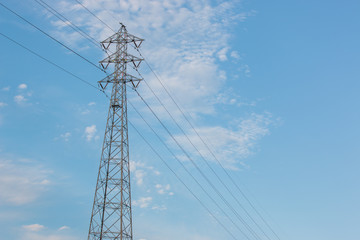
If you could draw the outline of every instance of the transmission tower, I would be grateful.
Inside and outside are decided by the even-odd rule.
[[[111,45],[115,44],[116,51],[100,62],[101,66],[105,69],[111,64],[114,64],[114,72],[99,82],[100,87],[105,90],[109,84],[112,84],[112,90],[103,145],[93,206],[88,237],[88,240],[132,240],[132,220],[131,199],[129,154],[128,131],[127,108],[127,99],[126,88],[129,83],[132,88],[136,88],[142,79],[130,75],[127,71],[128,64],[132,64],[132,66],[136,71],[143,59],[139,58],[128,53],[128,47],[131,43],[135,49],[139,48],[143,40],[128,33],[125,26],[122,23],[119,31],[105,40],[101,42],[102,47],[108,52]]]

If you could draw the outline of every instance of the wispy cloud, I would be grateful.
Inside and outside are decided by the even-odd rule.
[[[242,120],[232,129],[222,127],[218,126],[214,127],[204,127],[196,129],[196,130],[203,138],[207,143],[208,147],[212,149],[212,151],[220,162],[226,167],[230,169],[238,169],[240,165],[244,164],[242,160],[252,154],[256,145],[261,138],[269,133],[269,126],[272,122],[271,114],[253,114],[249,117]],[[201,155],[208,159],[215,160],[211,153],[208,151],[207,146],[202,143],[201,139],[199,139],[194,131],[190,130],[186,133],[188,137],[200,152],[200,154],[197,152],[184,135],[178,135],[174,137],[185,147],[185,149],[197,158]]]
[[[171,187],[170,188],[170,184],[163,185],[161,184],[156,184],[155,187],[157,189],[157,193],[161,194],[162,195],[166,194],[170,195],[174,195],[174,193],[170,191]]]
[[[14,99],[15,103],[19,104],[19,105],[24,103],[28,100],[22,95],[17,95],[13,97],[15,98]]]
[[[58,231],[62,231],[70,229],[71,228],[67,226],[63,226],[59,228]]]
[[[160,176],[160,172],[152,166],[148,166],[144,163],[139,161],[130,161],[130,170],[135,178],[136,184],[139,186],[143,185],[144,181],[144,179],[148,174],[156,176]]]
[[[97,125],[93,125],[86,127],[84,132],[85,134],[86,140],[89,141],[94,140],[92,139],[97,139],[97,136],[95,136],[97,131],[96,126]]]
[[[229,58],[227,56],[228,48],[224,47],[226,48],[224,48],[219,51],[218,52],[217,54],[220,61],[225,61]]]
[[[250,76],[251,71],[249,65],[245,64],[243,64],[239,67],[239,71],[243,72],[246,77],[250,77],[251,75]]]
[[[136,184],[138,185],[142,185],[144,181],[144,176],[145,178],[146,174],[144,170],[136,170],[135,172],[135,176]]]
[[[133,205],[135,206],[139,206],[141,208],[147,208],[151,202],[152,201],[152,197],[141,197],[140,199],[136,200],[133,201]]]
[[[231,49],[229,44],[230,32],[230,23],[243,21],[252,14],[233,11],[235,7],[239,5],[241,1],[230,1],[216,4],[209,1],[198,1],[182,0],[169,2],[160,0],[146,1],[141,0],[125,1],[97,1],[83,0],[82,3],[116,31],[119,27],[119,21],[125,23],[129,31],[146,39],[143,50],[145,55],[161,77],[171,93],[179,100],[181,105],[193,114],[207,114],[214,113],[214,106],[211,100],[218,93],[222,91],[225,85],[226,75],[221,69],[216,60],[226,61],[228,53]],[[78,4],[65,0],[58,3],[57,7],[77,25],[85,29],[94,37],[100,41],[113,34],[111,30],[107,28]],[[74,38],[73,33],[66,25],[53,22],[60,36],[65,40],[70,40],[76,44],[86,43],[79,38]],[[160,96],[168,104],[163,91],[154,76],[144,73],[145,77],[149,83]],[[153,97],[146,89],[140,89],[150,102]]]
[[[151,207],[152,210],[156,210],[163,211],[167,210],[167,207],[164,205],[155,205]]]
[[[6,204],[21,205],[25,204],[30,203],[36,200],[48,189],[48,185],[50,184],[49,177],[51,175],[51,171],[46,169],[32,161],[13,161],[0,158],[0,204]]]
[[[4,107],[8,105],[7,103],[1,102],[0,103],[0,107]]]
[[[18,89],[23,90],[27,89],[27,85],[24,83],[23,83],[19,85],[18,88]]]
[[[92,11],[101,19],[116,30],[120,27],[118,21],[124,22],[130,32],[146,39],[143,45],[143,50],[144,55],[156,71],[169,91],[184,110],[196,119],[201,116],[214,115],[223,109],[221,104],[228,104],[237,107],[241,106],[241,102],[236,94],[224,101],[219,101],[218,97],[229,91],[227,83],[227,74],[222,68],[222,64],[231,58],[239,60],[241,54],[231,48],[230,40],[233,23],[244,21],[256,12],[241,12],[235,11],[242,2],[237,0],[224,2],[180,0],[171,2],[159,0],[146,1],[142,0],[124,1],[119,0],[109,1],[100,1],[82,0],[83,4]],[[223,125],[202,127],[197,130],[211,140],[217,139],[214,150],[219,157],[228,168],[237,168],[236,164],[241,164],[241,159],[251,154],[257,141],[269,132],[264,115],[263,122],[259,121],[261,114],[253,114],[250,120],[245,120],[236,127],[228,128]],[[73,1],[63,0],[57,6],[63,13],[70,17],[75,24],[87,30],[92,36],[100,41],[113,34],[113,32]],[[143,70],[145,79],[175,117],[181,114],[166,94],[161,85],[150,71]],[[146,87],[142,84],[139,90],[155,111],[165,121],[169,119],[165,111]],[[54,23],[58,33],[64,38],[71,39],[81,46],[86,41],[73,37],[73,32],[64,24]],[[137,183],[141,185],[146,174],[143,170],[138,169],[134,171]],[[241,70],[245,76],[250,76],[250,67],[243,63]],[[187,150],[193,152],[181,135],[177,135],[178,140],[187,146]],[[93,138],[93,129],[89,127],[87,137],[88,142]],[[188,131],[190,138],[195,142],[199,141],[195,133]],[[208,159],[210,153],[205,153],[204,147],[198,146]],[[122,19],[117,19],[120,15]]]
[[[22,240],[77,240],[81,239],[81,238],[71,235],[69,235],[68,231],[64,231],[69,229],[69,227],[65,226],[60,227],[59,229],[55,230],[50,229],[42,225],[38,224],[31,224],[33,225],[28,225],[22,226],[22,231],[18,234],[20,234],[19,239]]]
[[[236,51],[232,51],[230,54],[231,57],[238,60],[241,59],[241,58],[238,52]]]
[[[60,135],[60,139],[61,138],[65,141],[69,141],[70,136],[71,138],[71,133],[70,132],[66,132],[66,133]]]
[[[22,228],[28,231],[37,232],[42,230],[45,229],[45,226],[38,224],[33,224],[29,225],[26,225],[22,226]]]

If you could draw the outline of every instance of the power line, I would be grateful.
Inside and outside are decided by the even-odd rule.
[[[145,79],[144,81],[146,85],[159,102],[161,105],[165,110],[176,125],[179,128],[186,138],[194,148],[201,157],[203,161],[217,178],[219,181],[231,195],[238,203],[243,210],[244,210],[248,217],[252,219],[252,220],[260,229],[267,238],[270,239],[268,236],[261,228],[253,219],[249,214],[247,211],[234,195],[231,191],[221,179],[219,176],[204,157],[187,135],[183,129],[177,122],[173,116],[166,107],[153,90],[147,82]],[[232,211],[236,216],[251,233],[255,238],[259,239],[258,235],[248,224],[240,215],[228,201],[224,198],[222,199],[225,203]],[[219,194],[220,193],[217,189],[213,189]],[[139,72],[138,73],[141,75]]]
[[[88,40],[98,48],[107,53],[101,46],[101,42],[95,39],[87,33],[77,26],[70,20],[60,13],[55,9],[42,0],[33,0],[35,1],[53,15],[59,19],[67,25],[71,27],[73,30],[77,32],[81,35]],[[108,49],[107,51],[111,53],[114,53]],[[101,69],[102,71],[105,69]]]
[[[105,72],[105,73],[107,72],[92,62],[75,51],[69,47],[52,36],[29,21],[2,3],[0,1],[0,5],[18,17],[32,26],[48,37],[55,41],[59,44],[61,45],[81,58],[90,64],[103,72]]]
[[[180,111],[183,116],[197,135],[209,151],[211,154],[216,160],[228,177],[248,203],[251,207],[257,214],[277,238],[279,240],[280,240],[279,236],[276,233],[265,219],[255,207],[254,205],[241,189],[228,172],[224,167],[216,156],[208,145],[200,135],[186,115],[185,116],[184,111],[183,111],[169,92],[163,83],[160,79],[160,78],[156,73],[143,55],[139,49],[135,48],[143,58],[146,64],[159,82],[166,92],[167,94],[175,104]],[[113,29],[104,22],[92,12],[77,0],[74,0],[77,2],[92,15],[111,30],[114,32],[116,31]],[[106,11],[116,20],[116,19],[113,14],[106,9],[102,8]],[[189,117],[191,118],[190,114]]]
[[[62,14],[58,12],[58,11],[42,0],[33,0],[36,2],[44,8],[49,12],[59,19],[67,25],[71,27],[73,30],[77,32],[85,38],[87,39],[97,47],[103,50],[100,45],[98,41],[91,36],[80,28],[74,24],[67,18]]]
[[[220,210],[232,223],[248,240],[250,240],[250,238],[244,233],[242,229],[239,228],[232,219],[214,199],[208,192],[185,166],[181,161],[174,153],[167,144],[163,141],[159,135],[142,115],[130,101],[128,101],[129,103],[136,112],[156,136],[169,152],[177,161],[183,168],[187,173],[193,180],[202,190],[209,198]],[[168,131],[167,127],[164,128]]]
[[[100,68],[85,58],[66,46],[43,31],[31,23],[8,8],[2,4],[0,3],[1,5],[31,25],[54,40],[74,53],[90,63],[102,71],[104,71],[104,70]],[[191,124],[188,120],[183,112],[166,89],[151,67],[147,61],[145,60],[147,65],[158,79],[166,91],[177,106],[182,113],[183,115],[189,123],[190,124]],[[94,14],[87,8],[82,4],[79,1],[75,0],[77,2],[91,14],[95,17],[110,29],[115,32],[114,30]],[[262,219],[273,232],[278,238],[276,234],[266,222],[263,218],[259,213],[249,201],[243,193],[241,192],[242,194],[248,201],[254,209]],[[210,149],[200,136],[193,126],[194,125],[191,125],[194,130],[196,133],[201,139],[208,149],[211,151]],[[88,36],[90,36],[84,32],[75,25],[73,25],[77,28]],[[254,221],[247,211],[242,207],[246,212],[249,217]],[[219,179],[218,175],[214,172],[212,168],[211,169],[214,173]],[[40,0],[42,2],[51,8],[51,7],[42,1]],[[235,183],[232,178],[231,180],[235,185]],[[237,185],[236,187],[241,191],[239,187]],[[257,223],[255,221],[254,223],[259,227]],[[226,172],[229,177],[231,176]],[[262,232],[268,237],[269,238],[266,234],[266,233]],[[56,10],[52,9],[55,11],[59,14]],[[208,164],[204,158],[204,161]],[[221,165],[220,161],[217,160]],[[37,0],[34,1],[36,1],[40,4]],[[197,149],[196,150],[201,154]],[[192,145],[196,148],[193,144]],[[91,35],[90,38],[92,38]],[[263,231],[262,228],[261,231]],[[76,31],[74,28],[73,29]],[[212,152],[211,153],[214,155]]]
[[[226,170],[218,159],[210,148],[196,130],[193,125],[186,116],[183,111],[176,102],[164,85],[157,74],[155,72],[151,66],[140,51],[139,49],[136,49],[139,53],[144,59],[145,62],[149,68],[155,76],[165,90],[168,95],[172,100],[180,111],[186,120],[190,125],[200,139],[223,169],[232,182],[241,193],[242,195],[256,212],[263,221],[271,230],[274,234],[280,240],[280,239],[271,227],[256,209],[249,199],[246,196],[227,171]],[[91,11],[80,2],[78,0],[74,0],[79,4],[92,15],[111,30],[114,32],[116,31],[98,17]],[[108,10],[103,8],[105,10],[116,20],[116,19]],[[99,69],[102,70],[103,72],[103,69]]]
[[[214,157],[220,165],[226,172],[226,173],[230,178],[230,176],[221,163],[216,157],[204,140],[201,137],[194,127],[188,119],[182,110],[168,91],[148,62],[147,62],[145,58],[144,59],[147,65],[159,81],[177,107],[179,109],[186,120],[191,126],[192,128]],[[233,196],[232,192],[227,189],[235,199],[240,206],[245,212],[247,216],[251,219],[267,238],[270,239],[269,237],[253,218],[251,216],[245,208],[239,203],[238,199]],[[78,3],[86,10],[111,30],[114,32],[116,31],[113,29],[107,24],[98,17],[91,11],[80,2],[78,0],[74,0]],[[276,234],[265,220],[254,207],[249,201],[248,201],[252,206],[257,213],[262,219],[266,224],[273,232],[276,236]],[[210,167],[212,171],[217,177],[220,180],[219,176],[218,176],[207,162],[203,157],[202,155],[201,155],[204,160],[209,167]],[[142,57],[143,57],[139,49],[136,49]],[[116,18],[105,9],[114,19]],[[248,200],[246,196],[241,192],[242,195]],[[237,185],[236,187],[241,191],[239,187]],[[236,183],[231,179],[233,183],[237,184]],[[223,185],[225,184],[221,181]],[[191,144],[196,148],[192,143]],[[197,149],[196,150],[201,154]]]
[[[109,26],[109,25],[104,22],[91,11],[80,2],[78,0],[74,0],[78,3],[86,10],[92,15],[96,18],[111,30],[114,32],[116,31]],[[245,223],[244,223],[248,229],[249,231],[249,226]],[[151,68],[147,61],[146,62],[149,68]],[[154,74],[156,73],[151,69]],[[231,208],[233,211],[235,210],[231,207]],[[113,18],[115,17],[111,14]],[[236,214],[238,216],[239,216],[237,212]],[[253,234],[255,234],[251,231],[253,230],[250,230]],[[139,51],[140,55],[142,54]],[[194,144],[193,146],[195,147]],[[197,151],[200,153],[198,150]],[[208,164],[207,161],[206,163]],[[36,1],[38,0],[34,0]],[[224,201],[226,201],[225,199]]]
[[[0,36],[1,35],[5,38],[21,47],[34,55],[42,59],[52,65],[65,72],[73,77],[94,88],[105,94],[107,96],[105,92],[101,89],[97,87],[89,82],[81,78],[69,71],[55,63],[48,59],[44,57],[32,50],[20,43],[6,35],[0,32]]]
[[[81,81],[90,86],[102,92],[106,95],[102,90],[93,85],[87,81],[79,77],[67,70],[53,62],[49,60],[37,53],[32,50],[21,44],[15,40],[0,32],[0,35],[11,41],[31,53],[47,62],[65,72]],[[215,215],[210,212],[210,211],[201,201],[189,188],[179,177],[172,169],[170,169],[175,175],[185,186],[190,192],[200,203],[219,224],[235,239],[236,239],[232,233],[221,223]],[[167,166],[169,169],[169,167],[165,161],[159,156],[161,159]],[[153,147],[150,146],[152,149],[154,151]],[[145,139],[144,139],[147,143],[148,144],[149,144]],[[131,123],[130,124],[135,128]]]
[[[277,234],[270,225],[255,207],[254,205],[241,189],[231,176],[211,149],[208,145],[200,135],[194,126],[188,118],[184,112],[175,100],[174,98],[169,92],[165,86],[146,59],[139,49],[136,49],[140,55],[144,60],[146,64],[159,82],[166,92],[169,97],[179,110],[185,119],[194,131],[204,145],[221,167],[233,184],[256,213],[276,237],[279,240],[280,240],[279,236]],[[249,214],[247,210],[245,210],[239,202],[237,198],[235,198],[238,204],[243,208],[246,213],[269,240],[269,237],[255,221]],[[188,116],[191,118],[191,115]],[[230,190],[231,195],[233,195],[231,192]]]
[[[116,31],[112,28],[106,23],[103,21],[98,17],[91,11],[79,1],[78,0],[74,0],[79,4],[85,9],[92,15],[96,18],[107,27],[115,33]]]
[[[99,90],[98,88],[86,81],[80,78],[63,68],[47,59],[38,54],[26,47],[12,39],[11,39],[3,34],[0,34],[3,36],[17,44],[33,54],[41,58],[51,64],[55,66],[69,74],[73,76],[87,84]],[[70,50],[71,50],[60,42],[55,39],[37,27],[33,24],[28,21],[13,11],[2,4],[0,3],[1,5],[28,23],[37,29],[62,45]],[[38,1],[37,2],[40,4]],[[80,54],[79,56],[81,57]],[[75,51],[74,53],[76,53]],[[85,58],[84,60],[86,60]]]
[[[100,5],[102,9],[108,13],[114,20],[118,21],[118,20],[114,15],[114,14],[107,9]]]
[[[148,81],[144,80],[145,83],[155,97],[168,114],[172,120],[181,131],[189,142],[200,156],[203,161],[216,177],[218,180],[230,194],[235,200],[241,208],[251,220],[260,230],[265,236],[267,239],[271,240],[267,233],[262,229],[262,228],[254,219],[245,208],[234,195],[233,193],[219,176],[213,168],[204,157],[202,153],[201,153],[182,128],[157,95],[147,82]],[[229,208],[235,213],[237,217],[246,227],[252,234],[258,238],[260,237],[254,232],[254,231],[244,220],[236,210],[226,201]],[[140,76],[141,74],[137,71]],[[194,131],[196,131],[195,128]]]
[[[135,126],[129,120],[130,125],[134,128],[137,133],[143,140],[151,149],[159,158],[165,165],[174,175],[185,187],[191,194],[206,210],[222,227],[232,238],[236,240],[235,236],[229,231],[229,230],[210,210],[195,194],[187,185],[169,165],[154,148],[145,138]]]
[[[211,187],[215,192],[230,209],[238,218],[242,223],[248,230],[256,239],[260,239],[259,237],[248,225],[237,213],[231,206],[229,203],[220,192],[209,179],[203,172],[195,162],[189,155],[181,145],[175,138],[173,135],[149,105],[141,95],[135,90],[137,94],[152,113],[156,118],[169,135],[177,145],[191,162],[201,175]]]

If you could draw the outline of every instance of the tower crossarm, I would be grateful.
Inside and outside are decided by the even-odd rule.
[[[130,34],[126,31],[121,31],[114,34],[108,38],[101,42],[102,47],[106,50],[109,48],[112,43],[123,44],[127,44],[131,43],[135,45],[134,46],[135,48],[139,48],[142,43],[145,40]]]
[[[143,78],[139,78],[127,73],[122,72],[120,73],[121,75],[120,79],[115,76],[115,72],[114,72],[98,82],[98,83],[102,90],[105,90],[107,86],[109,83],[113,83],[116,81],[122,81],[126,83],[131,83],[133,88],[137,88],[141,80],[143,80]]]
[[[126,54],[123,56],[118,56],[120,55],[116,52],[104,59],[105,60],[100,61],[100,65],[101,65],[103,69],[107,69],[108,65],[111,63],[120,64],[118,63],[123,63],[127,64],[128,63],[132,63],[135,68],[138,68],[140,64],[144,59],[134,56],[130,54]]]

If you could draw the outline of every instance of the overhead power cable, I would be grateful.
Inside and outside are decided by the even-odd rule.
[[[157,100],[165,110],[172,120],[182,133],[199,155],[203,161],[211,171],[216,177],[218,180],[227,191],[234,199],[245,213],[257,227],[264,235],[267,239],[271,240],[271,239],[268,235],[262,228],[255,220],[241,203],[231,190],[228,187],[205,158],[202,154],[177,121],[160,99],[155,92],[147,82],[144,78],[144,83],[149,89],[155,97]],[[225,200],[226,201],[229,208],[234,212],[237,217],[246,227],[252,234],[258,238],[260,237],[255,233],[255,232],[246,222],[237,211],[234,207]],[[140,76],[142,75],[137,71]],[[194,131],[196,131],[195,128]]]
[[[182,133],[186,138],[191,145],[192,145],[203,161],[216,177],[218,180],[230,194],[240,206],[247,215],[255,224],[268,239],[271,240],[269,237],[250,215],[244,207],[234,195],[232,192],[223,181],[216,172],[213,168],[204,157],[203,155],[198,149],[195,145],[190,139],[183,129],[178,123],[154,91],[147,82],[148,81],[144,80],[145,85],[147,86],[158,101],[168,114],[172,120],[180,130]],[[232,205],[224,198],[223,200],[225,203],[248,230],[250,231],[255,238],[260,239],[259,235],[255,232],[252,228],[244,219]],[[217,192],[220,193],[217,189],[213,189]],[[139,72],[137,73],[141,76]]]
[[[50,13],[56,17],[60,20],[66,25],[70,27],[75,31],[77,32],[82,36],[87,39],[93,44],[97,47],[103,50],[100,45],[98,41],[91,36],[80,28],[74,24],[67,18],[62,14],[48,4],[42,0],[33,0],[36,2]]]
[[[262,215],[256,208],[249,198],[246,195],[233,178],[228,172],[205,141],[200,135],[194,126],[181,108],[174,98],[169,92],[159,77],[148,62],[141,51],[137,48],[134,48],[139,52],[140,56],[144,59],[144,61],[166,92],[167,94],[174,103],[181,113],[185,119],[189,124],[201,141],[206,147],[211,154],[221,167],[225,173],[232,183],[241,194],[251,207],[276,237],[279,240],[280,240],[279,236]],[[113,29],[104,22],[92,12],[77,0],[74,0],[77,2],[92,15],[96,18],[111,30],[114,32],[116,31]],[[107,9],[103,9],[106,10],[116,21],[116,19],[113,14],[111,14]],[[192,121],[193,121],[190,114],[189,116]]]
[[[246,201],[260,218],[270,230],[278,240],[280,240],[279,236],[278,235],[262,215],[256,208],[254,205],[246,195],[241,189],[230,174],[228,172],[221,162],[216,156],[204,139],[203,139],[189,119],[184,112],[177,102],[175,100],[159,77],[148,62],[142,53],[139,49],[136,49],[150,70],[154,75],[158,81],[172,101],[176,106],[181,113],[182,115],[188,123],[204,145],[223,170],[232,183],[241,194]],[[236,202],[243,208],[246,213],[268,239],[269,239],[269,237],[265,232],[253,218],[248,212],[248,211],[244,209],[236,197]],[[188,116],[191,118],[191,115]],[[232,193],[231,191],[231,195],[233,195]]]
[[[128,121],[133,128],[137,133],[150,148],[158,157],[165,165],[174,175],[185,187],[190,193],[201,205],[220,225],[232,238],[236,240],[237,239],[230,231],[210,210],[200,199],[190,188],[178,175],[169,165],[161,156],[149,142],[145,138],[141,133],[131,122],[132,121]]]
[[[135,91],[140,98],[147,107],[159,122],[169,135],[184,154],[190,161],[197,170],[209,185],[214,191],[230,209],[246,228],[254,237],[256,239],[260,239],[257,233],[242,219],[240,215],[238,215],[236,211],[233,209],[229,203],[221,193],[214,185],[204,173],[201,169],[190,156],[180,143],[178,141],[169,130],[157,115],[150,106],[140,94],[136,89]],[[238,227],[237,225],[234,226]]]
[[[159,81],[165,90],[172,100],[176,105],[186,120],[191,126],[197,135],[206,146],[207,148],[211,153],[226,173],[229,178],[230,178],[232,182],[251,206],[267,226],[279,240],[281,240],[280,239],[273,229],[271,227],[256,209],[254,206],[242,191],[229,174],[218,159],[216,157],[212,151],[202,138],[188,119],[182,110],[175,101],[157,75],[145,58],[144,59],[147,65]],[[114,32],[116,31],[109,26],[109,25],[104,22],[80,2],[78,0],[74,0],[77,2],[92,15],[96,18],[111,30]],[[245,209],[246,213],[258,227],[260,227],[248,213]],[[269,240],[269,238],[266,234],[262,229],[260,229],[266,236]],[[95,65],[98,68],[102,71],[104,71],[104,70]],[[71,51],[78,55],[78,54],[68,48]],[[137,49],[139,52],[141,56],[142,56],[141,52]],[[3,4],[0,5],[2,5],[6,8]],[[11,10],[7,8],[7,9],[11,11]],[[26,20],[22,18],[22,19],[26,21]],[[28,22],[28,23],[32,25],[32,24]],[[79,56],[83,58],[83,57],[79,55]],[[114,17],[113,14],[112,17]]]
[[[105,22],[103,21],[90,10],[79,1],[78,0],[74,0],[79,4],[92,15],[96,18],[107,27],[115,33],[116,31],[112,28]]]
[[[100,42],[81,29],[81,28],[76,25],[62,14],[42,0],[33,0],[35,1],[53,15],[62,21],[65,25],[70,26],[73,30],[77,32],[92,43],[94,45],[101,50],[107,53],[109,53],[107,52],[113,53],[109,48],[106,52],[101,46],[101,42]]]
[[[38,30],[45,35],[58,43],[84,60],[101,71],[105,73],[107,72],[92,62],[88,59],[84,57],[66,45],[58,40],[54,37],[47,33],[43,30],[38,27],[11,9],[2,3],[0,1],[0,6],[1,6],[9,11],[24,21]]]
[[[85,80],[82,79],[78,77],[72,73],[63,68],[56,64],[45,58],[33,51],[21,44],[12,39],[1,33],[1,35],[13,42],[17,44],[33,54],[41,58],[51,64],[57,67],[63,71],[69,74],[87,84],[103,92],[103,91],[98,88]],[[8,10],[10,11],[28,23],[34,27],[39,30],[43,33],[55,40],[56,40],[34,25],[13,11],[2,4],[0,3],[3,6]],[[59,43],[65,47],[67,47],[61,43],[61,42],[57,42]],[[212,213],[211,215],[216,218]],[[67,48],[70,50],[72,49]],[[74,53],[76,53],[75,51]],[[85,58],[84,60],[86,60]]]
[[[104,22],[98,17],[90,10],[86,7],[80,2],[78,0],[74,0],[78,3],[86,10],[92,15],[96,18],[111,30],[114,32],[116,31],[113,29],[108,25]],[[251,233],[257,238],[259,238],[255,232],[251,230],[251,229],[248,225],[240,216],[234,209],[230,206],[237,216]],[[225,198],[222,199],[228,204],[228,207],[229,205]],[[140,72],[139,74],[141,75]]]
[[[44,57],[32,50],[15,40],[4,34],[0,32],[0,35],[12,42],[16,44],[27,51],[36,56],[40,58],[50,64],[56,67],[62,71],[81,81],[89,86],[98,90],[103,93],[108,97],[104,91],[96,86],[87,81],[82,78],[81,78],[69,71],[55,63],[48,59]]]
[[[128,99],[128,102],[130,105],[141,118],[150,129],[169,152],[176,160],[182,167],[191,178],[201,189],[208,197],[217,207],[226,217],[246,238],[246,239],[250,240],[249,236],[240,228],[216,201],[209,193],[200,183],[187,168],[186,168],[184,164],[175,154],[154,129],[137,109]],[[165,127],[167,131],[169,130]]]

